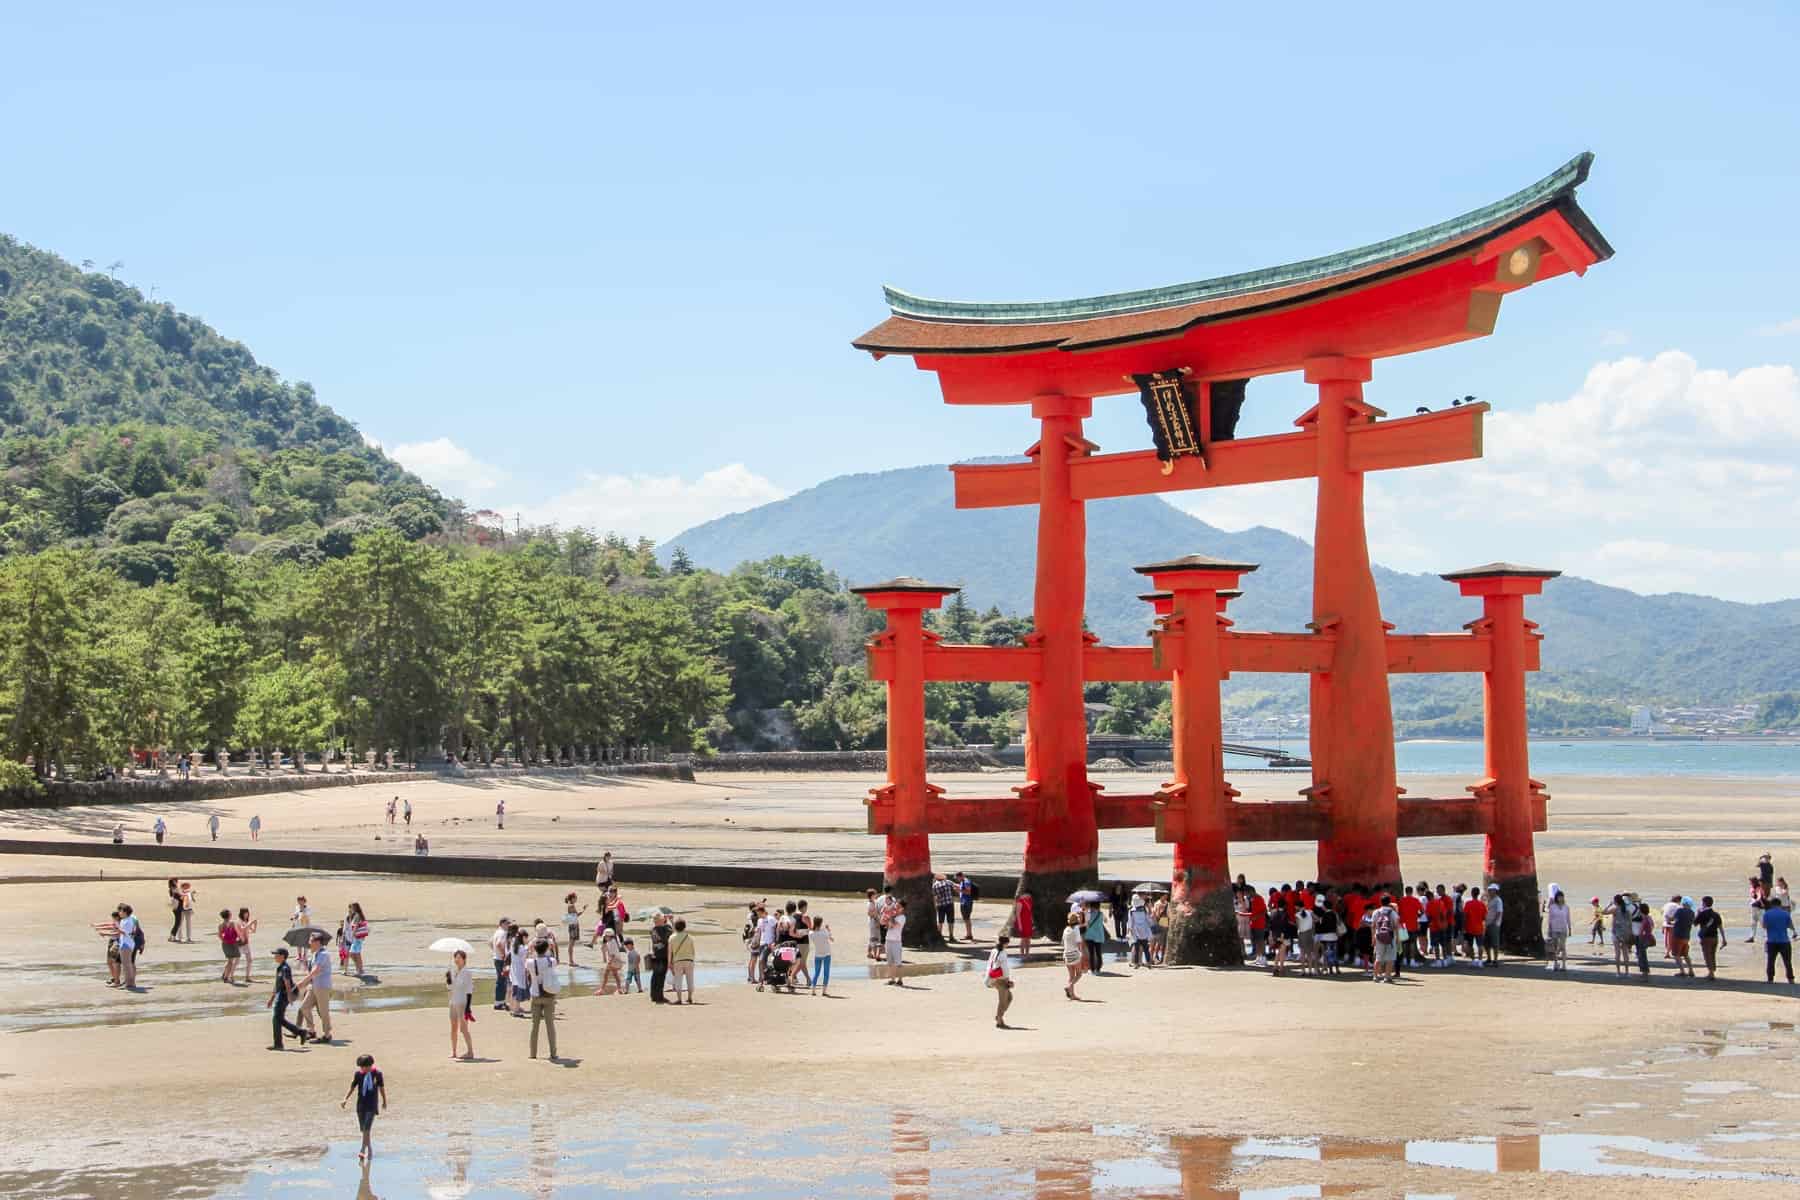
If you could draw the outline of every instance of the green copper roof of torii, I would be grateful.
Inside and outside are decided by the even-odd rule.
[[[1569,196],[1587,177],[1594,155],[1585,151],[1544,178],[1503,199],[1444,222],[1358,249],[1284,265],[1176,285],[1067,300],[1008,302],[972,302],[931,299],[884,286],[887,303],[894,315],[924,321],[990,324],[1032,324],[1117,316],[1261,292],[1328,278],[1419,253]],[[1591,225],[1581,231],[1601,258],[1611,257],[1611,248]]]

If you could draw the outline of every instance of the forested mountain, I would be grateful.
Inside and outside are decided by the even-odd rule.
[[[173,578],[176,555],[190,543],[303,563],[345,555],[356,532],[385,525],[416,541],[459,519],[460,510],[364,441],[352,424],[316,400],[310,385],[285,383],[241,346],[167,304],[150,302],[135,288],[0,235],[0,554],[30,553],[58,546],[94,548],[109,568],[138,583]]]
[[[857,583],[908,574],[963,586],[973,605],[1029,613],[1034,565],[1035,514],[1030,508],[954,509],[951,476],[941,465],[878,473],[841,476],[789,498],[704,524],[671,539],[698,565],[722,569],[775,552],[808,554]],[[1800,601],[1753,605],[1680,594],[1646,596],[1567,575],[1548,584],[1527,610],[1545,631],[1544,670],[1533,691],[1570,700],[1725,702],[1792,687],[1800,675]],[[1301,629],[1310,616],[1311,547],[1300,539],[1265,527],[1232,533],[1211,527],[1155,497],[1130,497],[1088,504],[1089,625],[1107,641],[1140,642],[1150,622],[1135,565],[1193,552],[1259,563],[1230,613],[1242,629]],[[1456,630],[1479,614],[1479,605],[1433,575],[1407,574],[1375,568],[1385,616],[1404,631]],[[1423,722],[1471,703],[1472,681],[1434,678],[1396,681],[1396,702]],[[1238,699],[1281,687],[1275,677],[1233,679]],[[1476,564],[1444,563],[1445,570]]]

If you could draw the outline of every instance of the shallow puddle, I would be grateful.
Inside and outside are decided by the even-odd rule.
[[[1545,1176],[1800,1184],[1800,1160],[1768,1153],[1797,1135],[1757,1131],[1720,1131],[1692,1144],[1616,1134],[1554,1133],[1378,1141],[1314,1137],[1164,1136],[1123,1124],[1022,1128],[898,1112],[852,1111],[835,1122],[785,1127],[779,1137],[700,1108],[632,1121],[633,1128],[611,1136],[571,1136],[570,1130],[591,1128],[581,1113],[546,1104],[531,1106],[527,1117],[412,1140],[376,1138],[378,1157],[366,1171],[356,1160],[353,1140],[243,1161],[69,1172],[0,1172],[0,1194],[25,1200],[265,1197],[311,1193],[372,1198],[425,1195],[437,1200],[524,1195],[618,1195],[651,1198],[692,1196],[966,1198],[1052,1200],[1113,1196],[1261,1200],[1349,1193],[1405,1195],[1417,1199],[1456,1194],[1458,1177],[1513,1175],[1528,1192],[1530,1178]]]

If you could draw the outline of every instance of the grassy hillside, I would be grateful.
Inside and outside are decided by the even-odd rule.
[[[81,270],[60,258],[0,235],[0,532],[0,553],[29,553],[57,546],[93,546],[120,573],[139,582],[170,577],[174,555],[189,543],[297,560],[343,556],[355,532],[384,524],[415,540],[440,528],[453,509],[442,497],[364,441],[352,424],[318,401],[307,383],[285,383],[240,344],[104,273]]]
[[[837,478],[782,501],[706,523],[671,539],[699,565],[720,570],[777,553],[807,553],[853,582],[910,574],[964,586],[971,604],[1022,613],[1030,611],[1036,514],[1030,509],[955,510],[948,470],[931,466]],[[1753,606],[1688,595],[1644,596],[1571,576],[1552,581],[1527,610],[1548,635],[1538,692],[1564,698],[1717,702],[1790,688],[1800,679],[1800,604],[1790,601]],[[1088,506],[1089,625],[1107,641],[1139,642],[1148,624],[1148,607],[1134,597],[1145,588],[1132,566],[1185,553],[1203,553],[1260,563],[1231,612],[1241,628],[1299,629],[1310,617],[1311,547],[1301,539],[1263,527],[1233,533],[1216,529],[1152,496],[1094,502]],[[1480,614],[1479,604],[1433,576],[1375,569],[1386,617],[1405,631],[1454,630]],[[1452,708],[1475,693],[1474,680],[1427,678],[1396,681],[1396,704]],[[1238,689],[1281,687],[1267,679],[1233,681]],[[1445,563],[1446,570],[1475,564]]]

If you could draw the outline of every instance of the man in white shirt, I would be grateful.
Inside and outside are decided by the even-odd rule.
[[[220,819],[217,813],[215,812],[209,815],[208,824],[212,841],[217,842],[220,826]]]
[[[167,828],[166,824],[163,818],[159,816],[154,823],[153,830],[156,842],[163,845]]]
[[[512,925],[509,918],[502,916],[489,940],[496,980],[495,984],[493,1010],[504,1010],[509,969],[509,944],[511,939]]]
[[[529,1044],[529,1055],[533,1060],[537,1057],[539,1026],[547,1027],[549,1057],[552,1062],[558,1059],[555,1018],[556,1002],[560,987],[555,958],[550,957],[550,943],[546,938],[534,942],[532,954],[527,959],[527,975],[529,980],[531,1025]]]
[[[332,1039],[330,1015],[330,995],[332,987],[332,968],[331,957],[326,947],[328,935],[318,932],[310,940],[311,967],[301,982],[302,995],[298,1010],[298,1024],[311,1027],[313,1016],[317,1017],[320,1040],[329,1043]]]

